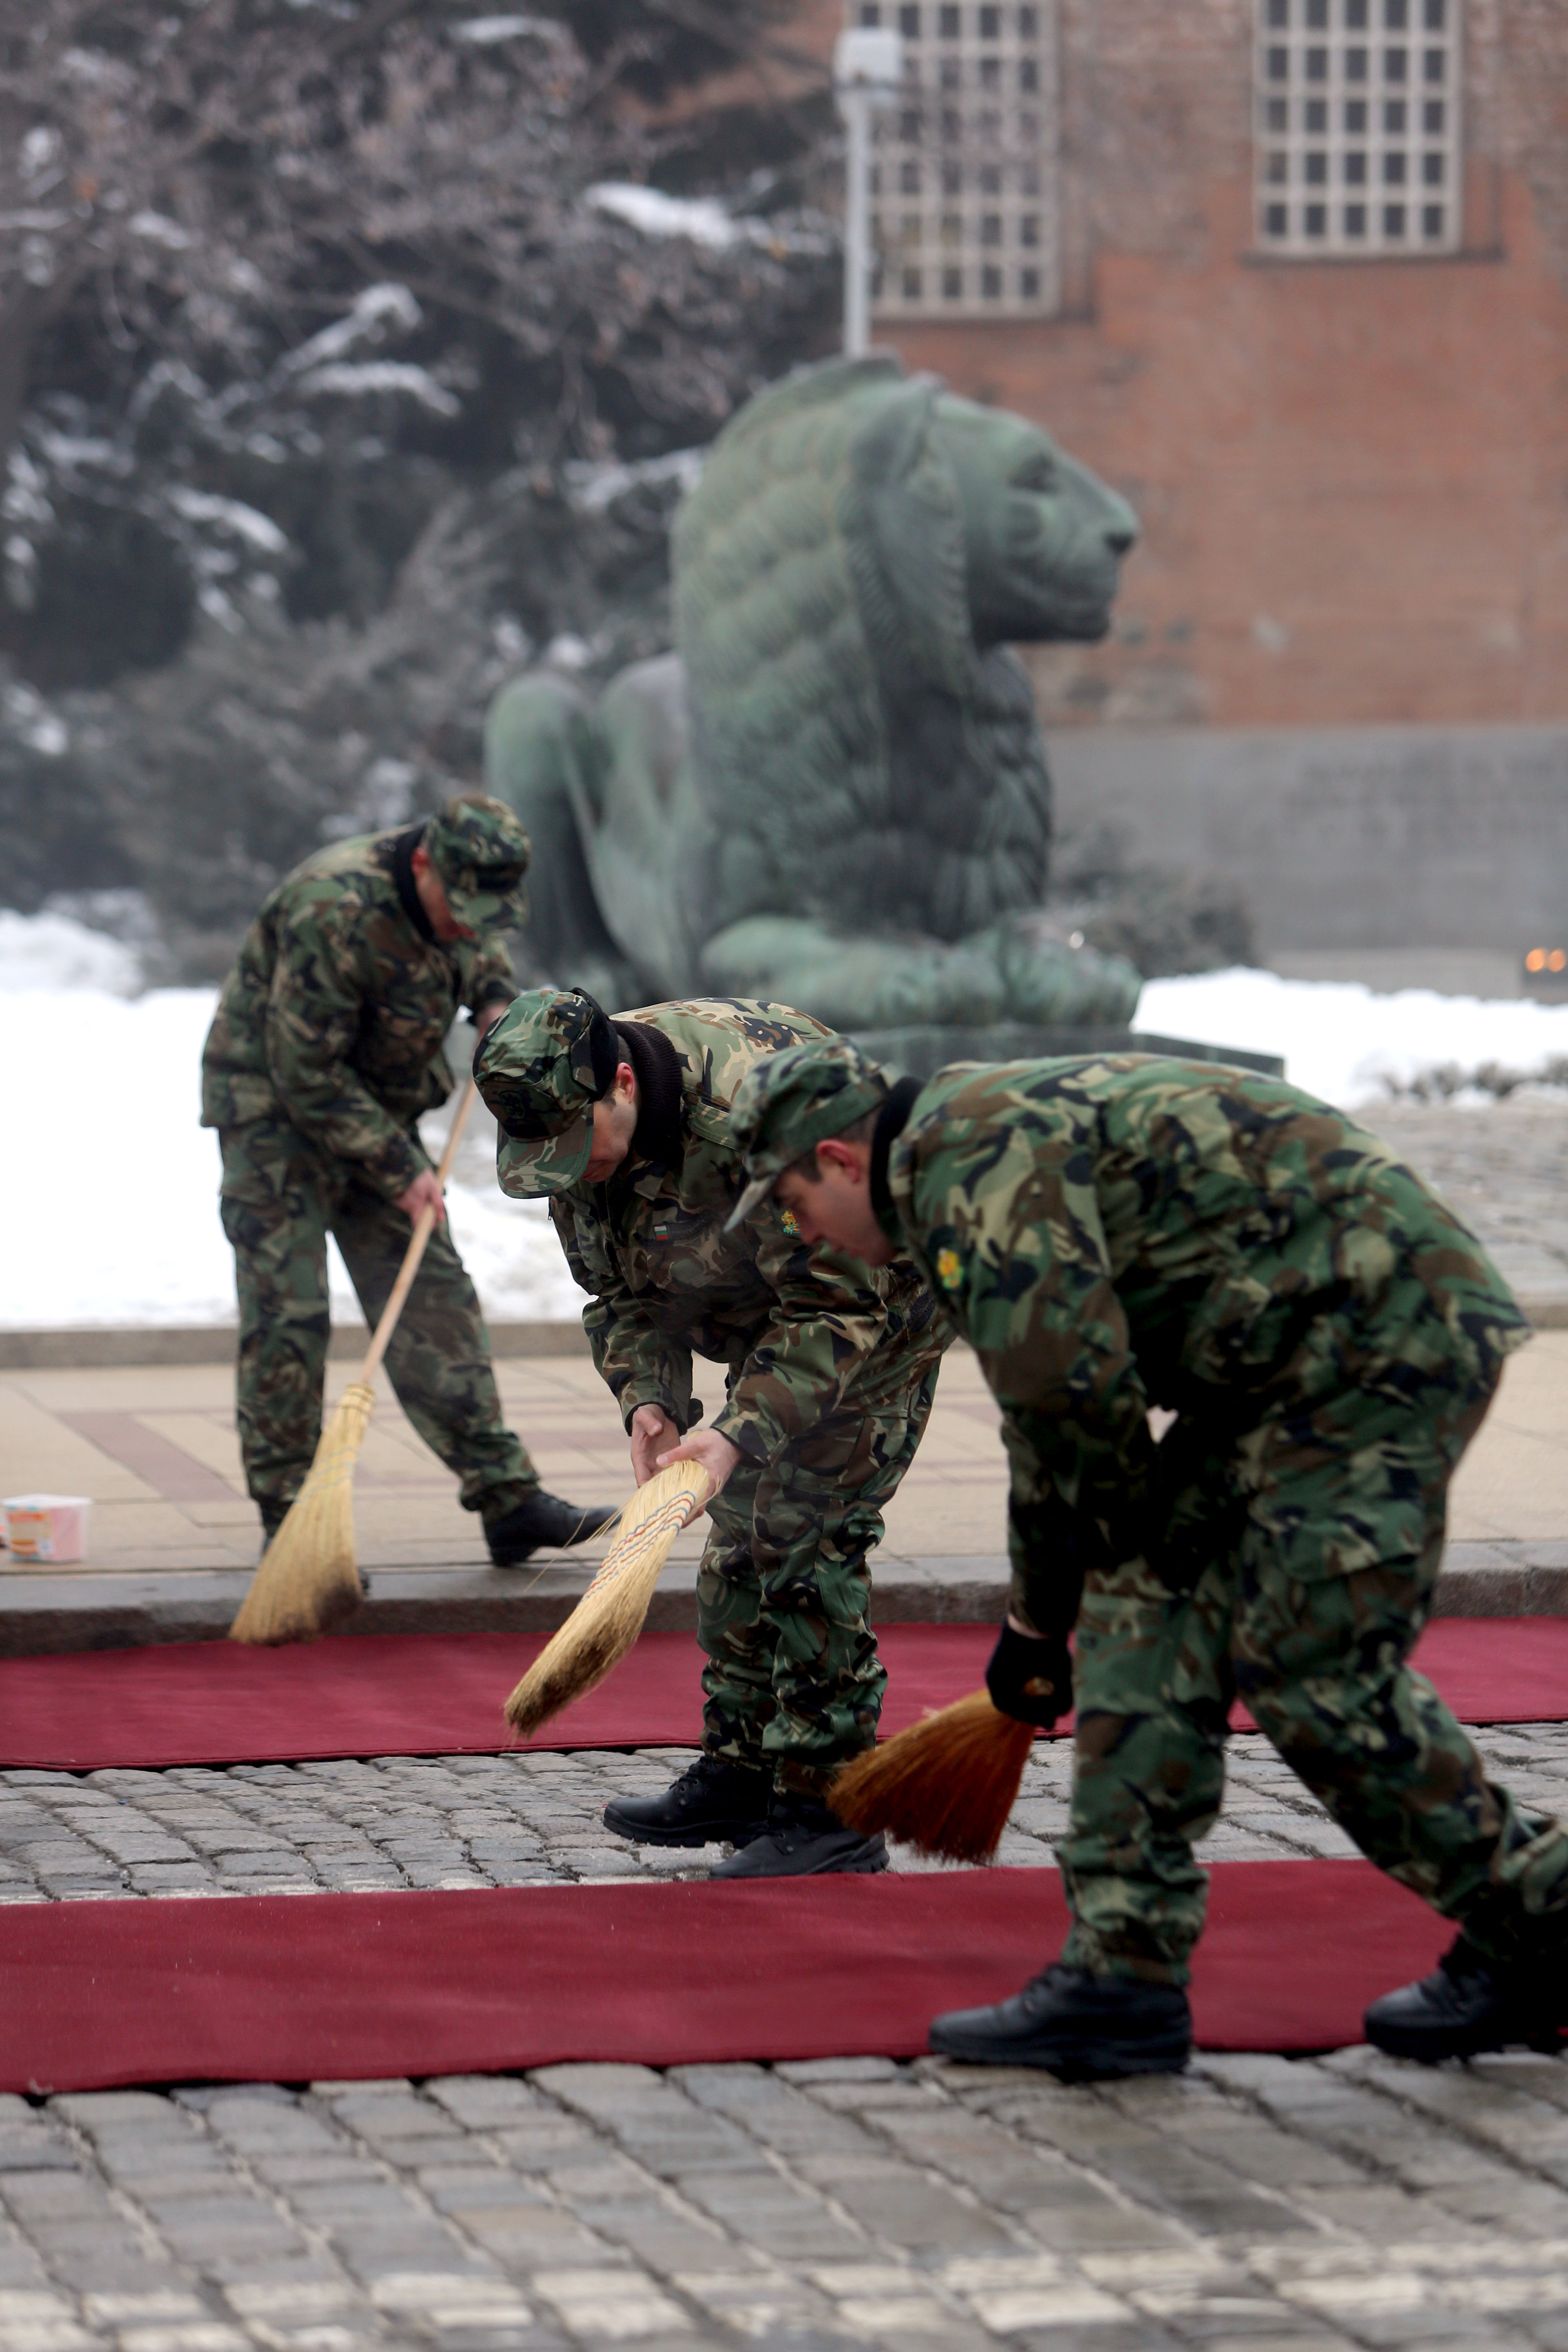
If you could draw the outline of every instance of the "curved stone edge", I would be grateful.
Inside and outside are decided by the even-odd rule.
[[[0,1591],[0,1656],[17,1656],[223,1639],[249,1582],[250,1570],[62,1575],[6,1574]],[[520,1573],[480,1569],[378,1568],[368,1579],[367,1601],[342,1631],[351,1635],[554,1631],[588,1582],[594,1563],[549,1570],[531,1587]],[[1568,1615],[1568,1542],[1458,1542],[1448,1544],[1433,1611],[1440,1616]],[[1007,1601],[1007,1562],[1002,1555],[914,1559],[888,1555],[878,1564],[872,1617],[876,1622],[996,1624]],[[652,1629],[696,1633],[695,1560],[676,1560],[665,1572],[648,1617]]]

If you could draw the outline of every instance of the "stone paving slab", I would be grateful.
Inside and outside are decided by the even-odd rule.
[[[18,1370],[0,1377],[0,1494],[40,1488],[94,1496],[91,1556],[85,1568],[44,1572],[0,1560],[0,1654],[139,1642],[213,1638],[226,1632],[252,1574],[259,1539],[256,1513],[242,1491],[228,1373],[219,1366],[107,1367]],[[371,1597],[351,1631],[546,1630],[561,1621],[604,1549],[602,1540],[571,1555],[541,1555],[519,1572],[490,1570],[476,1519],[458,1508],[455,1482],[416,1437],[384,1385],[354,1479],[356,1546]],[[1445,1613],[1556,1613],[1568,1610],[1568,1332],[1545,1331],[1509,1363],[1498,1400],[1453,1485],[1448,1553],[1436,1607]],[[930,1429],[887,1517],[888,1535],[875,1559],[876,1612],[883,1622],[994,1620],[1005,1593],[1005,1465],[995,1408],[966,1349],[944,1360]],[[583,1503],[623,1500],[628,1487],[625,1440],[613,1402],[586,1360],[517,1360],[500,1366],[503,1398],[551,1486]],[[679,1538],[651,1622],[689,1627],[703,1522]]]
[[[244,1491],[234,1419],[232,1373],[217,1365],[17,1370],[0,1377],[0,1493],[40,1488],[94,1496],[89,1565],[93,1572],[161,1573],[252,1569],[258,1554],[260,1523]],[[942,1366],[938,1405],[913,1468],[888,1512],[888,1552],[900,1557],[1000,1555],[1005,1550],[1005,1486],[996,1412],[970,1352],[957,1349]],[[489,1566],[478,1517],[458,1508],[456,1482],[405,1422],[384,1376],[377,1383],[377,1410],[359,1454],[353,1488],[357,1549],[363,1568],[470,1571]],[[631,1489],[626,1441],[615,1402],[585,1358],[510,1360],[497,1367],[505,1408],[550,1487],[577,1502],[621,1502]],[[699,1385],[712,1409],[722,1394],[722,1368],[700,1365]],[[676,1559],[695,1561],[704,1538],[700,1521],[677,1543]],[[335,1402],[354,1369],[334,1366],[328,1378],[329,1399]]]

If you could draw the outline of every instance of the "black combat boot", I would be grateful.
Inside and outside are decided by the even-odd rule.
[[[1568,1943],[1558,1941],[1550,1950],[1527,1960],[1507,1963],[1487,1959],[1460,1934],[1431,1975],[1378,1998],[1365,2012],[1364,2028],[1368,2042],[1388,2053],[1428,2063],[1518,2046],[1556,2052],[1568,2030]]]
[[[512,1567],[526,1561],[537,1549],[566,1549],[590,1538],[617,1516],[615,1507],[581,1507],[536,1488],[510,1510],[484,1521],[484,1531],[493,1563],[499,1567]]]
[[[616,1798],[606,1807],[603,1820],[611,1832],[637,1843],[689,1848],[718,1842],[741,1843],[755,1834],[767,1811],[772,1776],[768,1769],[746,1768],[704,1752],[662,1795],[643,1799]]]
[[[1184,1989],[1121,1977],[1096,1976],[1079,1968],[1056,1962],[1009,1999],[991,2006],[942,2013],[930,2026],[931,2051],[970,2063],[1039,2066],[1069,2082],[1183,2071],[1193,2047],[1190,2008]]]
[[[843,1824],[822,1801],[795,1793],[774,1791],[764,1822],[744,1848],[714,1866],[710,1877],[728,1879],[832,1874],[872,1874],[888,1868],[886,1840],[879,1832],[868,1838]]]

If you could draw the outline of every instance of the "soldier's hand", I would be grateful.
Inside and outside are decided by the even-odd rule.
[[[435,1223],[437,1226],[445,1221],[446,1212],[442,1190],[434,1171],[426,1169],[418,1175],[405,1192],[397,1197],[395,1205],[407,1216],[412,1223],[416,1222],[426,1206],[433,1205],[435,1210]]]
[[[674,1422],[657,1405],[642,1405],[635,1411],[628,1427],[632,1465],[636,1486],[640,1488],[654,1475],[656,1458],[662,1451],[679,1443],[679,1433]]]
[[[720,1433],[711,1429],[696,1429],[681,1444],[657,1455],[657,1466],[662,1469],[682,1461],[698,1461],[709,1474],[711,1486],[701,1508],[706,1509],[722,1488],[742,1457],[740,1449]],[[693,1518],[701,1513],[692,1512]]]
[[[1014,1720],[1048,1729],[1072,1705],[1071,1659],[1065,1634],[1037,1635],[1019,1628],[1010,1618],[1004,1624],[986,1670],[986,1685],[994,1706]]]

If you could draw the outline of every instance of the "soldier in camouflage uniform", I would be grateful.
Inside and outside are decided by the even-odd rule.
[[[1237,1693],[1286,1759],[1371,1859],[1462,1927],[1437,1974],[1373,2004],[1368,2036],[1397,2053],[1429,2059],[1556,2035],[1568,2022],[1568,1830],[1492,1785],[1473,1743],[1407,1658],[1429,1612],[1443,1546],[1447,1485],[1527,1326],[1476,1240],[1412,1172],[1354,1123],[1285,1084],[1221,1067],[1138,1056],[956,1067],[894,1089],[847,1044],[797,1047],[753,1072],[731,1114],[753,1178],[740,1208],[752,1215],[772,1186],[804,1232],[877,1264],[907,1249],[973,1345],[1002,1411],[1010,1469],[1011,1606],[987,1677],[996,1706],[1023,1721],[1049,1724],[1077,1697],[1076,1773],[1070,1827],[1058,1853],[1074,1919],[1061,1959],[1011,2000],[936,2021],[932,2046],[962,2058],[1037,2063],[1073,2074],[1165,2071],[1184,2064],[1191,2039],[1185,1985],[1207,1891],[1192,1850],[1220,1810],[1227,1712]],[[1178,1415],[1159,1444],[1147,1417],[1155,1405]]]
[[[422,826],[342,842],[305,861],[271,894],[245,939],[204,1046],[202,1122],[220,1131],[223,1226],[235,1249],[240,1315],[237,1414],[248,1487],[270,1540],[304,1478],[318,1444],[329,1329],[326,1238],[333,1234],[370,1324],[384,1307],[420,1210],[433,1203],[438,1219],[386,1356],[387,1375],[415,1429],[460,1478],[463,1507],[480,1512],[492,1558],[501,1566],[523,1561],[537,1546],[575,1543],[614,1515],[609,1509],[584,1510],[544,1493],[528,1454],[504,1424],[479,1302],[448,1234],[439,1188],[418,1139],[417,1118],[447,1099],[454,1085],[442,1044],[460,1007],[483,1034],[515,992],[506,950],[492,934],[522,917],[529,842],[512,812],[479,795],[461,795]]]
[[[810,1253],[772,1202],[727,1229],[744,1177],[729,1130],[729,1103],[746,1071],[784,1046],[830,1034],[813,1020],[774,1006],[731,1000],[667,1003],[609,1018],[582,992],[521,995],[488,1038],[475,1064],[480,1091],[500,1120],[499,1181],[510,1194],[546,1196],[574,1277],[593,1299],[583,1317],[596,1364],[622,1410],[637,1484],[671,1460],[700,1459],[715,1484],[707,1507],[713,1526],[698,1577],[699,1639],[706,1654],[703,1751],[696,1765],[658,1799],[613,1801],[605,1823],[631,1839],[688,1847],[728,1838],[740,1848],[714,1874],[742,1876],[882,1869],[886,1844],[843,1829],[822,1801],[837,1767],[874,1740],[885,1681],[868,1620],[870,1549],[928,1418],[944,1337],[931,1296],[904,1260],[879,1273]],[[694,1353],[725,1366],[727,1400],[709,1426],[692,1390]]]

